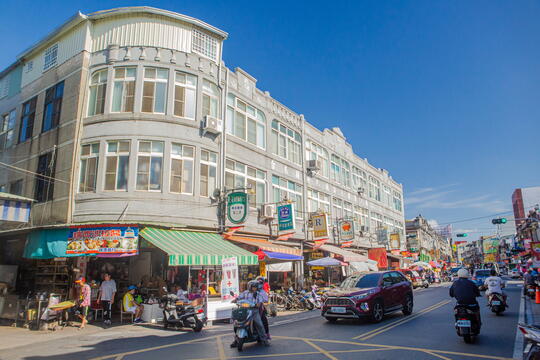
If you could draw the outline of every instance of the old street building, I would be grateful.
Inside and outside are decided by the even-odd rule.
[[[258,250],[248,242],[259,241],[259,248],[301,256],[299,242],[311,240],[305,226],[310,212],[327,212],[333,224],[340,218],[354,218],[356,235],[353,248],[390,247],[388,240],[392,233],[399,249],[405,247],[402,186],[384,170],[373,166],[354,152],[339,128],[319,130],[310,124],[305,117],[288,108],[257,87],[257,79],[240,68],[231,69],[225,66],[222,56],[228,34],[200,20],[168,11],[146,7],[131,7],[76,15],[18,56],[13,64],[0,73],[0,163],[0,185],[4,191],[34,199],[29,226],[20,230],[1,233],[3,247],[30,238],[38,244],[46,236],[42,233],[78,227],[93,229],[103,225],[125,226],[148,234],[140,246],[148,246],[148,256],[138,260],[151,268],[151,273],[162,271],[154,257],[157,241],[149,231],[177,229],[177,233],[220,237],[212,239],[230,244],[219,235],[224,217],[218,206],[226,191],[239,187],[249,192],[249,215],[243,227],[227,237],[244,250]],[[296,231],[278,240],[274,204],[291,200],[296,206]],[[339,242],[338,236],[330,236],[330,242]],[[252,261],[244,252],[246,266]],[[25,245],[13,245],[18,252]],[[210,259],[206,265],[220,262]]]
[[[450,260],[452,254],[449,239],[443,236],[432,227],[425,218],[420,215],[413,219],[406,221],[407,245],[408,251],[417,255],[420,261],[428,261],[441,259],[446,261]]]

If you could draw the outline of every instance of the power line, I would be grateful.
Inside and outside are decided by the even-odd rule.
[[[513,210],[509,210],[511,211],[502,212],[489,215],[472,218],[463,219],[449,222],[441,223],[438,224],[440,225],[448,225],[458,223],[471,221],[483,219],[508,214],[513,214]],[[527,207],[524,207],[524,209],[528,209],[533,208],[537,205],[535,204],[536,205],[531,205]]]
[[[12,170],[30,174],[33,175],[46,179],[53,181],[61,182],[66,184],[70,184],[70,182],[57,178],[41,174],[21,168],[8,164],[1,162],[0,161],[0,166],[3,166],[12,169]]]

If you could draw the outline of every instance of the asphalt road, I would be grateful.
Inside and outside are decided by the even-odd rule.
[[[483,324],[481,333],[474,344],[467,344],[455,334],[453,314],[453,302],[448,296],[448,285],[444,286],[415,290],[415,308],[412,315],[405,317],[400,312],[389,315],[380,324],[373,324],[366,321],[342,321],[332,324],[313,312],[288,320],[280,320],[271,326],[272,342],[270,348],[252,344],[246,345],[242,353],[228,347],[232,337],[229,325],[206,330],[199,334],[184,333],[180,336],[157,337],[151,336],[135,338],[107,339],[91,344],[83,350],[78,345],[77,350],[70,352],[68,345],[63,355],[47,356],[47,351],[27,348],[23,358],[28,360],[55,359],[103,359],[125,360],[148,359],[162,360],[169,359],[217,360],[232,359],[333,359],[416,359],[512,359],[520,304],[520,288],[512,284],[505,290],[509,296],[510,307],[501,317],[491,313],[485,305],[485,299],[480,300]]]

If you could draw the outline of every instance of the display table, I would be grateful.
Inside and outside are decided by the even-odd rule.
[[[214,300],[209,298],[207,312],[207,316],[209,321],[228,319],[230,319],[232,310],[237,306],[229,301],[223,301],[218,299]]]
[[[163,319],[163,309],[159,308],[159,304],[141,304],[144,306],[142,316],[141,314],[141,319],[145,322],[150,323],[154,323],[161,322]]]

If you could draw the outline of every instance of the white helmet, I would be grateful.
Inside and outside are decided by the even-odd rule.
[[[458,270],[457,274],[459,278],[468,278],[469,276],[469,271],[464,268],[462,268]]]

